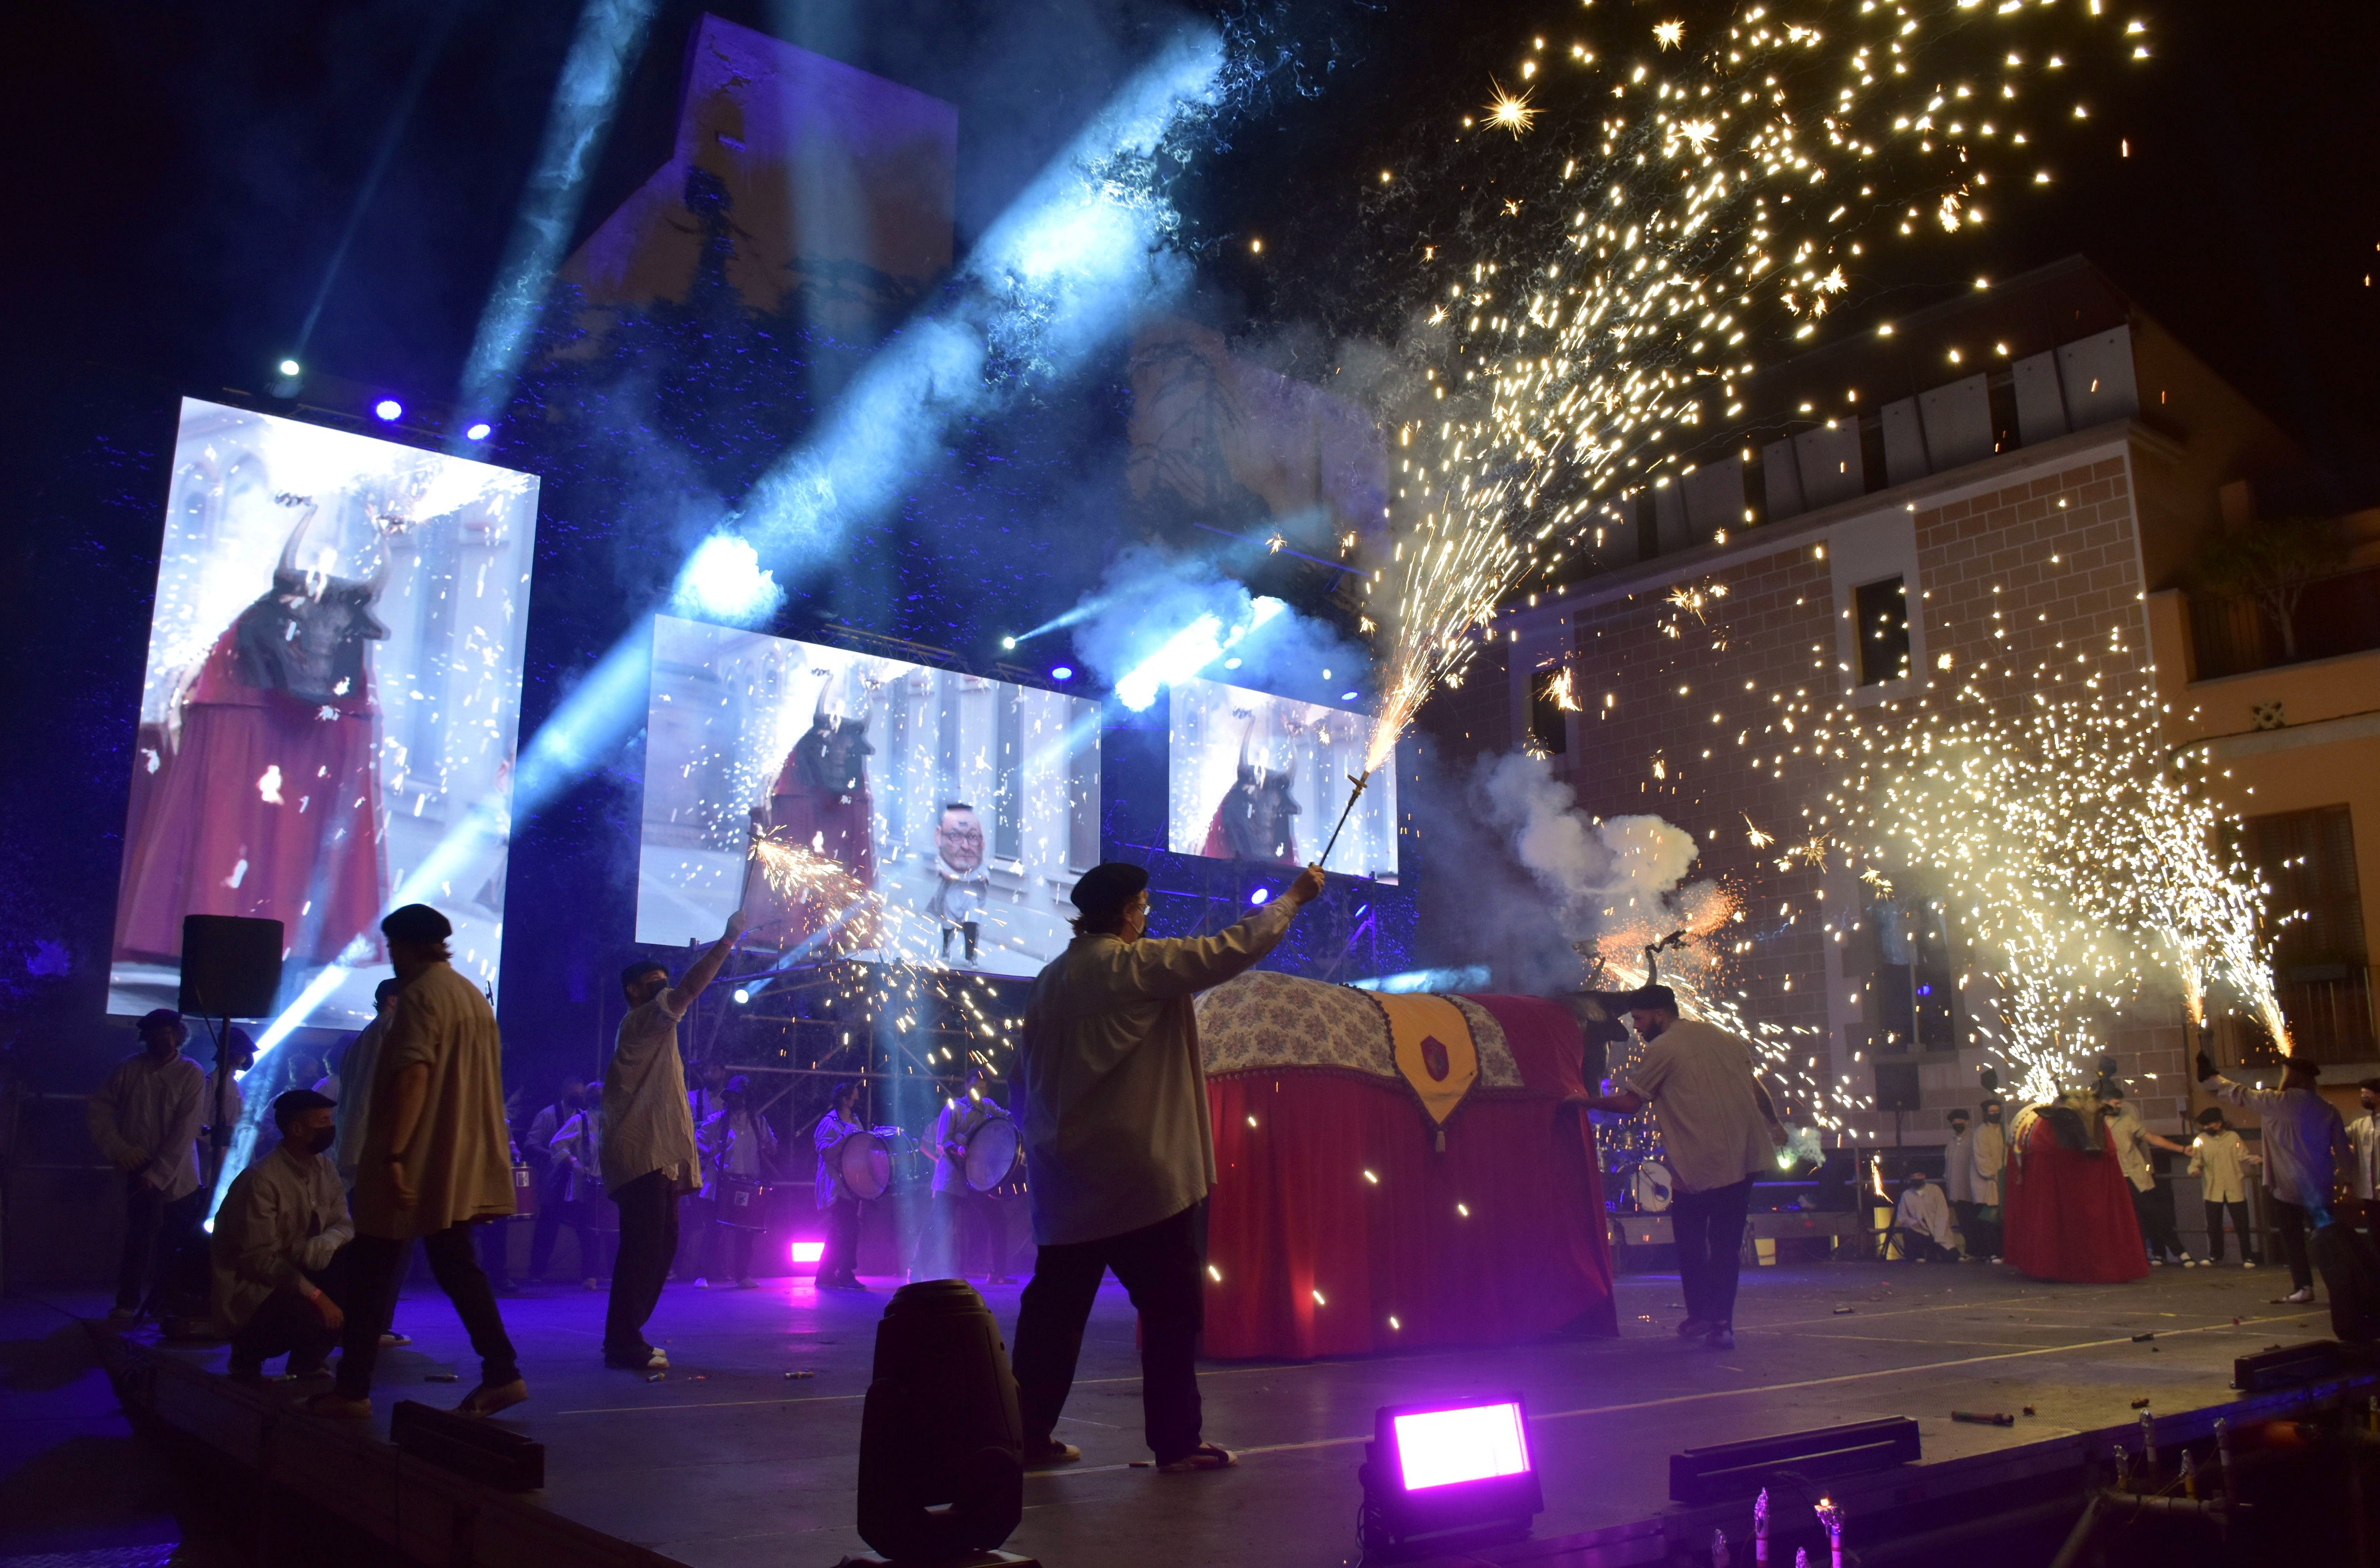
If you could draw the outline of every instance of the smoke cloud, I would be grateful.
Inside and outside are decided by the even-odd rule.
[[[1278,600],[1257,596],[1204,557],[1178,555],[1149,545],[1134,545],[1120,554],[1094,592],[1071,615],[1077,656],[1131,708],[1146,708],[1157,686],[1196,675],[1283,696],[1337,702],[1346,691],[1360,690],[1370,656],[1326,623],[1301,614]]]

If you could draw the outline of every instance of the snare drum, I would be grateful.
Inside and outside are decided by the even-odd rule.
[[[892,1174],[892,1153],[883,1133],[897,1133],[897,1129],[877,1129],[853,1133],[836,1146],[832,1157],[845,1186],[860,1200],[871,1200],[881,1197],[890,1186]]]
[[[769,1186],[758,1177],[721,1173],[714,1177],[716,1198],[716,1217],[719,1222],[732,1227],[755,1231],[766,1229],[765,1206]]]
[[[1021,1139],[1014,1121],[1004,1115],[995,1115],[979,1124],[965,1139],[964,1167],[966,1185],[977,1192],[991,1192],[1008,1182],[1022,1158]]]
[[[516,1163],[511,1167],[515,1206],[514,1218],[534,1220],[539,1212],[540,1196],[535,1172],[527,1163]]]
[[[1658,1161],[1647,1160],[1638,1163],[1632,1180],[1632,1189],[1639,1210],[1647,1213],[1666,1212],[1673,1202],[1674,1180],[1669,1169]]]

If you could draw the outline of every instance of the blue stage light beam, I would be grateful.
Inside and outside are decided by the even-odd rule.
[[[1148,173],[1167,135],[1219,103],[1225,56],[1219,35],[1196,28],[1177,36],[1093,118],[981,237],[954,280],[950,304],[908,326],[858,372],[820,430],[762,476],[738,514],[699,546],[678,578],[671,605],[679,614],[737,625],[755,625],[783,602],[777,582],[826,558],[853,527],[884,512],[918,474],[937,462],[950,429],[1001,404],[1025,383],[1063,376],[1164,293],[1186,282],[1186,271],[1162,249],[1176,218]]]
[[[501,266],[483,312],[464,373],[457,429],[478,420],[495,421],[508,398],[536,321],[581,208],[590,167],[614,111],[623,82],[642,50],[657,0],[586,0],[551,103],[540,153],[521,199]]]
[[[1228,627],[1220,614],[1210,611],[1199,614],[1115,682],[1114,696],[1126,709],[1138,713],[1151,706],[1160,688],[1198,674],[1287,608],[1284,602],[1271,597],[1258,597],[1250,602],[1249,619]]]

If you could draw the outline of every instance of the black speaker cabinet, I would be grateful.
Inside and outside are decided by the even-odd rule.
[[[1918,1064],[1912,1062],[1878,1061],[1874,1064],[1876,1108],[1880,1111],[1912,1112],[1921,1110]]]
[[[184,918],[178,1007],[183,1014],[200,1017],[262,1018],[275,1014],[281,978],[285,927],[277,920],[220,916],[188,915]]]

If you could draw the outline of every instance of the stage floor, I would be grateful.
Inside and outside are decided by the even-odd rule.
[[[1721,1355],[1676,1340],[1676,1276],[1635,1275],[1619,1281],[1621,1338],[1307,1364],[1209,1364],[1202,1368],[1207,1435],[1242,1454],[1234,1472],[1171,1477],[1144,1469],[1132,1309],[1112,1282],[1101,1293],[1062,1436],[1084,1449],[1081,1465],[1028,1477],[1025,1520],[1009,1547],[1051,1564],[1321,1564],[1353,1561],[1357,1466],[1377,1405],[1457,1393],[1521,1392],[1530,1409],[1547,1502],[1538,1539],[1640,1522],[1667,1510],[1667,1455],[1683,1447],[1893,1415],[1919,1419],[1928,1465],[2125,1423],[2144,1396],[2162,1416],[2229,1402],[2233,1357],[2328,1334],[2325,1309],[2269,1304],[2289,1284],[2284,1270],[2164,1269],[2126,1286],[2047,1286],[1996,1266],[1840,1264],[1745,1270],[1735,1352]],[[863,1547],[852,1528],[856,1446],[874,1328],[890,1289],[881,1280],[869,1296],[820,1295],[804,1281],[742,1292],[669,1288],[650,1329],[674,1365],[662,1380],[602,1368],[597,1350],[604,1297],[573,1289],[504,1300],[534,1398],[505,1419],[549,1445],[545,1508],[698,1568],[829,1564]],[[435,1291],[416,1290],[398,1314],[417,1345],[384,1357],[379,1420],[400,1397],[450,1404],[476,1379],[458,1324]],[[2010,1428],[1951,1423],[1951,1410],[2017,1412],[2036,1409]],[[1014,1328],[1017,1286],[987,1292],[1005,1331]],[[219,1367],[221,1350],[177,1352]]]

